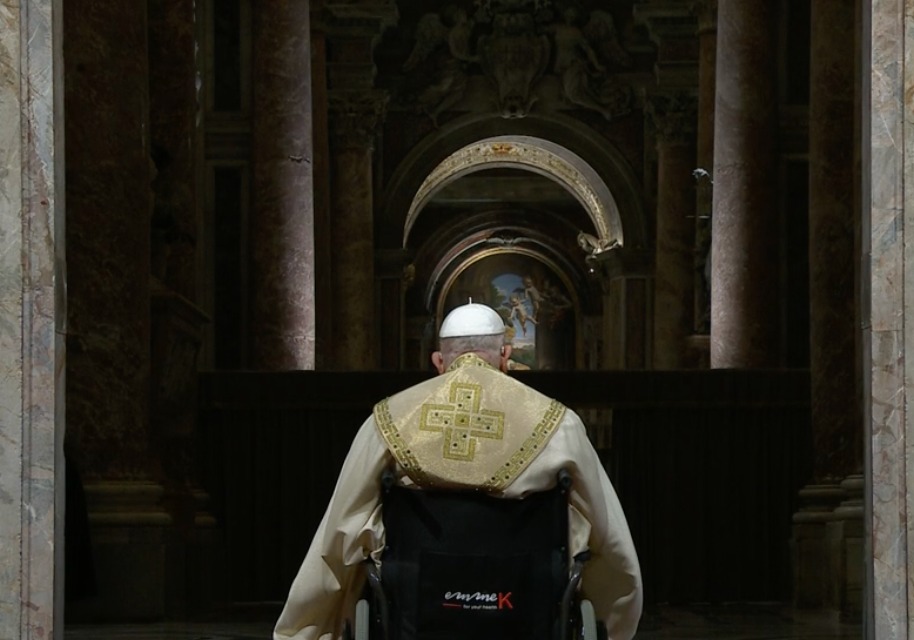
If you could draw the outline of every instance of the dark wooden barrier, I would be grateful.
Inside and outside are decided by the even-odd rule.
[[[524,372],[516,377],[577,409],[612,409],[612,447],[603,455],[626,512],[641,559],[647,602],[780,601],[789,599],[789,535],[798,490],[808,481],[812,457],[809,428],[809,387],[807,371],[715,371],[691,372]],[[283,600],[333,490],[339,469],[353,436],[377,400],[428,377],[420,373],[227,372],[202,374],[200,468],[224,540],[225,598],[234,603]]]

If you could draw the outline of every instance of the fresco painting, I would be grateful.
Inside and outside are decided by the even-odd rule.
[[[467,267],[455,278],[445,296],[442,316],[457,305],[466,303],[469,299],[487,304],[497,310],[505,321],[507,340],[514,346],[510,366],[514,370],[566,369],[573,367],[575,310],[572,300],[557,274],[541,262],[529,256],[512,254],[501,254],[482,259]]]

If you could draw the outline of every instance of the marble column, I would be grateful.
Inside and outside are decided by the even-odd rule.
[[[711,366],[717,368],[758,368],[777,366],[779,359],[778,257],[777,180],[775,146],[777,142],[776,127],[775,53],[774,22],[776,6],[768,0],[731,0],[719,3],[717,48],[712,231],[711,353]]]
[[[914,107],[914,21],[908,0],[873,0],[863,3],[863,39],[861,68],[863,85],[862,152],[863,213],[861,238],[864,375],[866,484],[865,511],[867,586],[864,637],[882,640],[911,637],[914,630],[911,599],[914,592],[913,536],[914,512],[910,507],[914,498],[914,414],[909,410],[914,358],[914,335],[906,329],[914,326],[914,264],[910,252],[910,231],[914,226],[914,122],[910,117]]]
[[[164,612],[165,535],[171,519],[162,506],[161,465],[150,447],[150,296],[152,189],[152,164],[149,145],[149,83],[146,3],[111,0],[68,0],[64,5],[64,55],[66,78],[66,121],[68,289],[67,451],[82,473],[91,528],[93,556],[99,595],[68,608],[69,618],[159,618]]]
[[[254,369],[269,370],[313,369],[315,349],[313,183],[312,125],[311,114],[310,15],[308,2],[257,3],[253,11],[253,151],[254,207],[250,230],[251,242],[251,363]]]
[[[65,289],[64,283],[63,144],[61,1],[0,1],[0,380],[0,553],[0,638],[44,639],[63,636],[63,457]]]
[[[375,301],[373,211],[373,156],[375,135],[385,115],[388,96],[381,91],[331,91],[330,98],[331,150],[331,203],[332,221],[331,242],[334,249],[332,269],[333,297],[333,356],[332,367],[341,370],[363,370],[377,368],[377,356],[375,349],[376,306]]]
[[[699,67],[696,145],[696,168],[701,170],[696,176],[695,257],[694,264],[695,283],[694,316],[694,347],[700,354],[699,361],[709,362],[709,344],[707,339],[710,329],[710,272],[705,268],[709,266],[711,249],[710,224],[712,208],[714,148],[714,123],[716,88],[716,69],[717,31],[716,24],[718,0],[699,0],[691,7],[698,19],[699,55]]]
[[[850,474],[862,471],[862,412],[857,384],[856,359],[855,263],[845,258],[854,253],[857,173],[855,169],[855,83],[848,78],[854,78],[856,47],[847,46],[855,41],[855,0],[813,0],[811,7],[811,45],[809,125],[809,260],[811,419],[814,459],[812,486],[837,486]],[[859,616],[861,604],[850,596],[860,591],[849,587],[847,580],[860,572],[847,573],[845,563],[834,560],[827,564],[835,570],[831,576],[832,587],[826,601],[830,606],[842,606],[845,617]],[[842,518],[829,525],[831,555],[848,555],[834,538],[846,529],[853,545],[860,525],[852,523],[851,510],[844,508]],[[818,585],[795,585],[794,594],[798,601],[814,605],[815,595],[807,592],[809,586],[818,589]],[[798,554],[794,561],[811,569],[816,563]],[[811,528],[801,512],[793,519],[801,528]]]
[[[655,127],[658,170],[654,283],[653,369],[680,369],[688,367],[687,339],[692,330],[693,310],[693,255],[695,202],[693,170],[694,166],[695,100],[681,93],[670,96],[652,96],[645,107]]]

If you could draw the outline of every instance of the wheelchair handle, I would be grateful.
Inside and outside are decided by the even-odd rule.
[[[559,486],[564,490],[568,490],[571,486],[573,482],[571,475],[565,468],[561,468],[557,474],[557,481]]]
[[[396,483],[396,476],[394,472],[388,467],[383,470],[381,477],[381,484],[382,488],[385,492],[390,490]]]

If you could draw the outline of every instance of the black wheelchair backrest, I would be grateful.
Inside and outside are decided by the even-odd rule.
[[[560,604],[568,579],[568,519],[567,496],[568,483],[561,479],[553,490],[530,494],[522,499],[500,499],[477,492],[419,490],[395,486],[385,488],[382,511],[386,532],[386,546],[382,559],[381,575],[390,605],[390,639],[407,640],[450,640],[454,639],[491,640],[547,640],[555,637]]]

